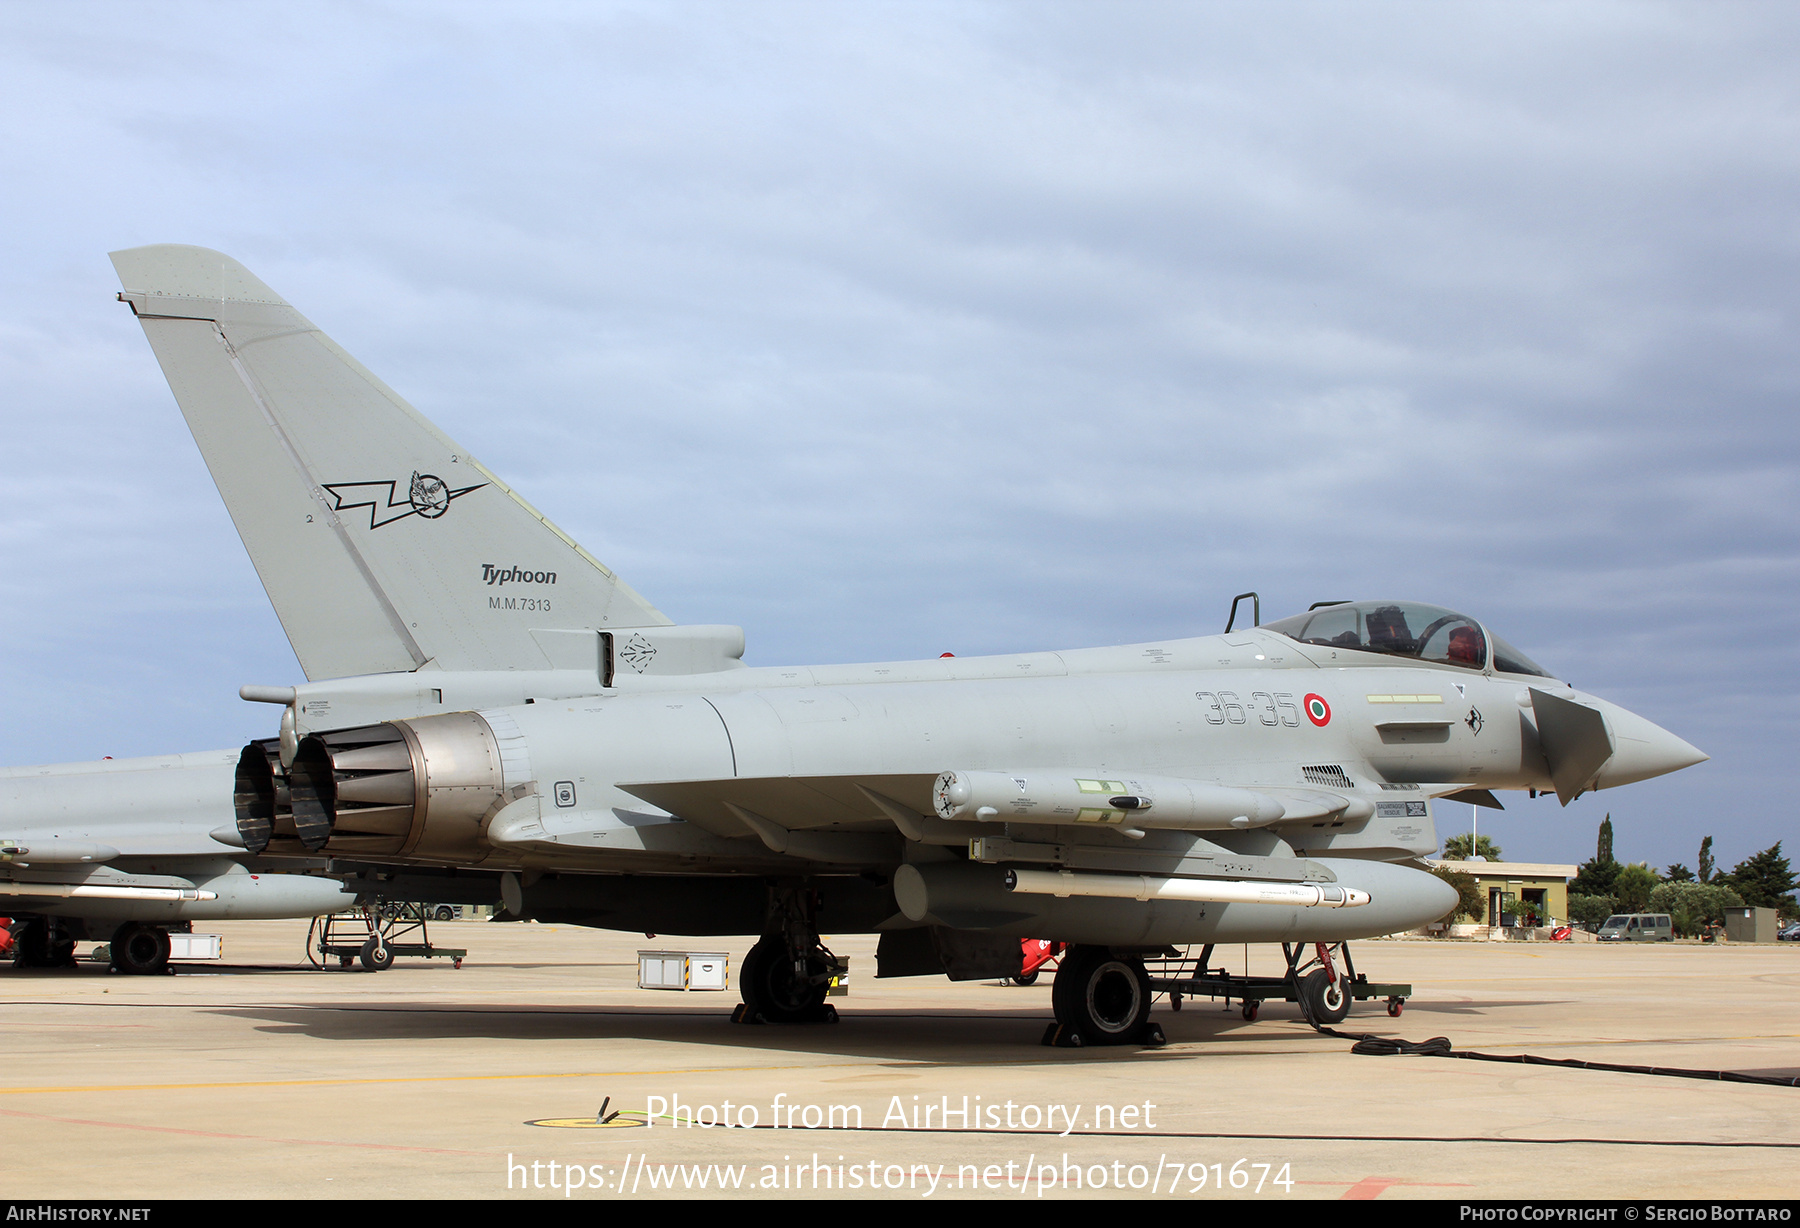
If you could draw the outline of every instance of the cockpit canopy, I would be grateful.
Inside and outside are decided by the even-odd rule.
[[[1479,671],[1490,667],[1497,672],[1544,677],[1552,675],[1468,616],[1438,607],[1415,602],[1367,601],[1322,606],[1299,615],[1263,625],[1263,629],[1274,631],[1306,644],[1401,656]]]

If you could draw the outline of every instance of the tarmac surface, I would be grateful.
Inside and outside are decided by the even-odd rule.
[[[1290,1003],[1268,1002],[1256,1023],[1210,999],[1155,1007],[1167,1047],[1055,1049],[1038,1044],[1051,1015],[1048,975],[1031,987],[922,978],[875,981],[872,937],[827,940],[853,963],[838,1025],[744,1027],[727,1021],[737,993],[638,990],[637,950],[729,951],[734,971],[750,940],[682,939],[529,924],[433,923],[432,942],[469,951],[465,964],[404,958],[381,974],[310,966],[302,921],[218,923],[225,959],[164,977],[113,976],[103,967],[0,971],[8,1060],[0,1085],[1,1196],[11,1199],[250,1197],[403,1198],[1112,1198],[1751,1199],[1791,1197],[1800,1150],[1800,1088],[1426,1057],[1355,1056],[1348,1041],[1314,1034]],[[1800,944],[1620,946],[1391,940],[1355,944],[1356,967],[1373,981],[1411,981],[1415,991],[1401,1018],[1361,1003],[1339,1030],[1452,1041],[1456,1049],[1689,1069],[1800,1076]],[[1279,972],[1278,947],[1218,951],[1232,971]]]

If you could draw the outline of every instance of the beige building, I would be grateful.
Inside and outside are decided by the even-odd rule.
[[[1568,881],[1578,873],[1578,866],[1548,864],[1453,860],[1444,860],[1429,863],[1439,868],[1466,873],[1475,878],[1487,902],[1487,912],[1483,919],[1488,926],[1521,927],[1530,924],[1524,914],[1534,914],[1538,926],[1566,924],[1568,917]]]

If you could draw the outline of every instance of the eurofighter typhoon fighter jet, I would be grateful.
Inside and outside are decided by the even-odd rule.
[[[391,884],[437,896],[488,877],[513,915],[631,931],[763,935],[739,966],[746,1019],[819,1019],[836,961],[819,932],[879,932],[878,976],[945,972],[957,980],[1019,972],[1022,936],[1069,943],[1052,994],[1059,1027],[1084,1043],[1129,1043],[1143,1036],[1152,990],[1141,957],[1173,943],[1331,943],[1411,929],[1445,916],[1456,894],[1415,862],[1436,848],[1432,801],[1502,789],[1554,791],[1561,800],[1677,770],[1706,756],[1649,721],[1558,681],[1471,616],[1398,600],[1337,604],[1223,635],[1106,648],[862,665],[744,667],[741,628],[674,624],[236,261],[199,247],[151,246],[113,254],[120,278],[309,680],[298,686],[245,686],[242,697],[283,705],[278,736],[246,747],[236,767],[235,820],[249,852],[325,855]]]

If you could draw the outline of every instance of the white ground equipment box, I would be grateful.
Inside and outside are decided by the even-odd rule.
[[[719,991],[729,988],[729,957],[725,953],[703,952],[639,951],[639,987],[648,989]]]
[[[221,936],[216,934],[171,933],[169,937],[170,945],[170,958],[176,960],[215,960],[221,958]]]

